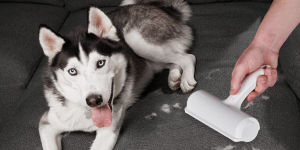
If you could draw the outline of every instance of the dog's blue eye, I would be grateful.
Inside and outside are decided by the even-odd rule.
[[[77,73],[76,69],[72,68],[68,70],[68,73],[73,76],[77,75]]]
[[[100,68],[104,66],[105,64],[105,60],[99,60],[97,63],[97,68]]]

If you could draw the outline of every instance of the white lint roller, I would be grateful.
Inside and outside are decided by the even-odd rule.
[[[262,66],[261,68],[252,73],[245,77],[241,85],[240,91],[235,95],[230,95],[226,100],[221,100],[217,97],[205,91],[201,90],[192,93],[188,99],[186,109],[185,107],[185,112],[208,126],[222,134],[230,139],[235,142],[239,142],[241,141],[245,142],[249,142],[255,139],[260,129],[259,123],[256,119],[245,113],[240,110],[241,105],[244,100],[250,92],[254,90],[256,86],[256,82],[259,76],[264,75],[264,71],[267,66]]]

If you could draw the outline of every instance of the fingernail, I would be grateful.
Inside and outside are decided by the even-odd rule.
[[[268,75],[271,76],[273,72],[271,71],[269,71]]]
[[[266,81],[266,79],[264,77],[262,80],[261,78],[261,83],[265,83]]]
[[[234,91],[237,89],[235,87],[230,87],[232,88],[229,90]]]

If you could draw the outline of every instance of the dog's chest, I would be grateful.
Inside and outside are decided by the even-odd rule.
[[[59,119],[68,127],[65,128],[69,128],[71,130],[76,130],[85,131],[89,132],[97,130],[97,128],[94,124],[92,120],[92,111],[90,110],[85,109],[67,108],[69,109],[64,109],[64,111],[63,115],[59,115]]]
[[[88,110],[84,112],[86,119],[88,119],[88,120],[92,118],[92,114],[91,110]]]

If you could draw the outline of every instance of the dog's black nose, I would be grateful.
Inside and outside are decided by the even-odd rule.
[[[99,106],[103,101],[102,96],[100,95],[92,94],[90,95],[86,98],[86,102],[88,106],[93,107]]]

